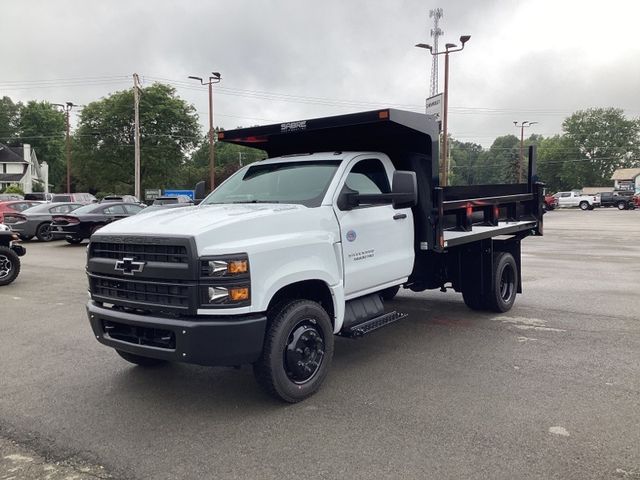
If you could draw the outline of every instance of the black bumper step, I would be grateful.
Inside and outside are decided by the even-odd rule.
[[[342,335],[348,337],[355,338],[363,336],[371,332],[408,317],[408,315],[400,312],[393,311],[371,319],[359,324],[354,325],[341,332]]]

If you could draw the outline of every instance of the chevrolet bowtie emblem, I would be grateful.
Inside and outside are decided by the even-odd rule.
[[[126,257],[121,260],[116,261],[114,269],[117,271],[121,271],[126,275],[134,275],[135,273],[139,273],[143,271],[146,262],[142,262],[134,261],[134,258]]]

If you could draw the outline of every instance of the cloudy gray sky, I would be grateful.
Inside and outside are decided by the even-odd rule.
[[[529,132],[550,135],[560,132],[563,118],[576,110],[596,106],[623,108],[628,116],[640,117],[640,43],[636,37],[640,2],[617,0],[602,2],[587,0],[450,0],[446,2],[410,0],[226,0],[143,1],[139,0],[3,0],[0,7],[2,22],[0,93],[22,101],[33,99],[84,104],[132,85],[131,73],[138,72],[146,84],[159,80],[175,85],[179,95],[195,105],[204,124],[207,120],[207,90],[186,79],[188,75],[206,76],[211,70],[220,71],[224,80],[216,87],[215,106],[216,124],[228,128],[331,115],[388,106],[421,111],[428,88],[430,60],[427,51],[413,47],[416,42],[431,43],[429,9],[444,8],[441,42],[455,42],[462,33],[472,37],[464,51],[451,56],[450,131],[455,138],[489,145],[495,136],[516,132],[512,121],[539,121]],[[442,61],[440,86],[444,84]]]

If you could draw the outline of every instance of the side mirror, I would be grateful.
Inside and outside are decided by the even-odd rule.
[[[194,202],[195,204],[199,204],[205,197],[205,181],[199,181],[195,186],[194,198]]]
[[[337,206],[339,210],[344,211],[350,210],[360,205],[359,196],[359,192],[350,188],[346,185],[344,185],[338,197],[336,206]]]
[[[395,171],[393,176],[392,185],[392,205],[394,209],[411,208],[417,205],[418,196],[416,172],[410,171]]]

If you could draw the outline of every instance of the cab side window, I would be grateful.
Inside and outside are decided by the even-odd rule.
[[[368,159],[357,162],[347,176],[345,183],[347,187],[361,194],[371,194],[390,193],[390,187],[386,171],[381,161],[377,159]]]

